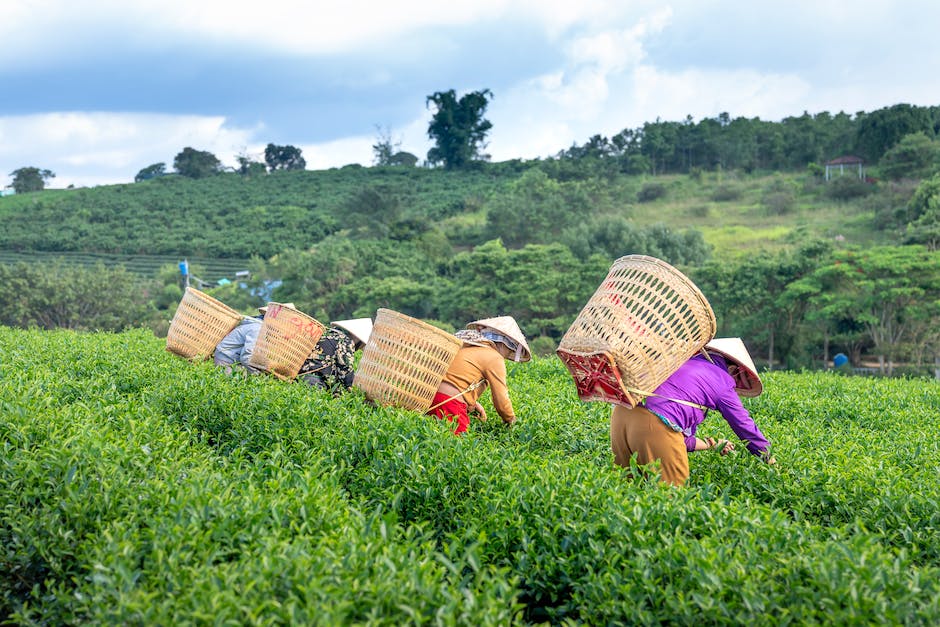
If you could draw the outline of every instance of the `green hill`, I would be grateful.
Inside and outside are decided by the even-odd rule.
[[[77,312],[88,310],[88,303],[56,304],[58,323],[74,328],[118,329],[144,324],[163,334],[182,293],[177,263],[185,258],[213,296],[246,313],[270,299],[293,303],[320,320],[370,316],[381,306],[452,328],[499,312],[515,316],[540,352],[550,353],[616,258],[628,254],[647,254],[674,264],[702,287],[717,315],[719,334],[745,337],[765,364],[799,368],[827,364],[835,351],[845,352],[860,366],[865,352],[876,355],[890,374],[894,362],[906,362],[913,373],[924,374],[940,349],[929,331],[939,314],[934,296],[940,289],[936,207],[940,179],[883,181],[851,175],[825,180],[818,168],[774,172],[689,169],[688,174],[629,174],[621,159],[563,156],[556,159],[479,164],[462,171],[408,167],[351,167],[322,171],[281,171],[253,176],[225,173],[202,179],[167,176],[135,184],[30,193],[0,198],[0,274],[11,277],[3,289],[0,324],[49,326],[43,311],[62,298],[85,299],[50,284],[81,281],[64,267],[126,268],[147,284],[121,293],[140,302],[88,324]],[[211,285],[247,269],[251,277],[220,288]],[[10,265],[62,258],[64,265]],[[43,289],[51,295],[26,299],[23,291]]]
[[[0,217],[5,225],[0,241],[5,260],[14,258],[11,253],[62,252],[117,256],[143,271],[153,266],[144,261],[148,256],[189,257],[202,260],[268,258],[287,248],[306,249],[329,235],[358,229],[373,237],[401,242],[429,230],[442,232],[454,250],[463,250],[499,233],[487,228],[487,212],[518,201],[520,180],[530,169],[549,170],[543,163],[489,164],[469,173],[413,168],[350,168],[329,171],[283,172],[249,179],[231,173],[197,181],[172,176],[136,184],[24,194],[0,199]],[[545,190],[534,190],[527,200],[536,206],[557,203],[584,223],[603,217],[620,217],[639,227],[661,225],[672,230],[697,229],[719,256],[786,247],[807,234],[866,245],[899,243],[899,231],[885,228],[885,218],[914,192],[902,185],[829,184],[807,173],[739,174],[701,173],[694,175],[590,177],[575,181],[558,181],[549,177]],[[504,235],[504,239],[523,243],[548,243],[564,229],[537,229]],[[135,256],[143,260],[139,266],[130,262]]]

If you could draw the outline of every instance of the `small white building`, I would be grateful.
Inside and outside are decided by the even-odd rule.
[[[859,180],[864,180],[864,170],[863,166],[864,162],[860,157],[848,155],[836,158],[830,161],[825,164],[825,180],[829,181],[835,176],[841,176],[845,175],[847,169],[849,174],[855,174]]]

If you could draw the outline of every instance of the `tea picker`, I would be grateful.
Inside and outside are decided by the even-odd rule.
[[[658,460],[661,481],[682,486],[689,478],[688,452],[715,448],[717,443],[713,438],[699,439],[695,433],[710,409],[719,412],[750,451],[773,464],[768,442],[742,405],[739,396],[757,396],[763,387],[744,344],[739,338],[714,339],[716,323],[710,304],[694,283],[666,262],[647,256],[629,255],[615,261],[607,276],[561,340],[557,352],[574,379],[581,400],[606,402],[612,405],[610,426],[611,448],[616,466],[630,468],[632,457],[641,467]],[[720,451],[725,454],[733,450],[733,444],[722,443]]]

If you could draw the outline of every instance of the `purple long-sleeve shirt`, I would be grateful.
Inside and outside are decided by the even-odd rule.
[[[658,396],[647,397],[645,404],[647,409],[681,428],[685,438],[687,451],[695,450],[695,432],[706,416],[703,410],[669,400],[678,399],[698,404],[720,412],[738,438],[747,442],[746,447],[753,454],[760,455],[769,449],[770,443],[756,425],[735,391],[733,378],[728,374],[724,358],[712,354],[714,365],[701,355],[694,356],[685,363],[653,392]]]

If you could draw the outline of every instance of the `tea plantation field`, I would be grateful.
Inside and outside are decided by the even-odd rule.
[[[336,399],[307,387],[266,377],[228,378],[208,363],[190,364],[164,351],[164,343],[147,332],[83,334],[0,329],[0,624],[259,624],[479,625],[538,624],[940,624],[940,385],[936,381],[848,378],[826,373],[768,373],[763,396],[745,401],[774,445],[775,468],[739,451],[725,458],[708,451],[691,455],[691,484],[680,490],[626,479],[611,466],[606,405],[581,403],[561,362],[549,358],[510,367],[510,389],[520,420],[510,431],[497,418],[473,424],[467,437],[453,437],[444,424],[415,413],[371,406],[356,392]],[[710,416],[700,435],[732,436],[719,417]]]

